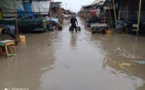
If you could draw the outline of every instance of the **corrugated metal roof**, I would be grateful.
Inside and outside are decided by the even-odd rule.
[[[106,1],[100,1],[98,4],[98,5],[103,6],[105,2]]]
[[[102,1],[106,1],[104,0],[96,0],[90,4],[95,4],[101,2]]]

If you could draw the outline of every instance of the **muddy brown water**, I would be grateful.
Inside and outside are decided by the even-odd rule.
[[[81,32],[71,33],[68,31],[69,25],[65,23],[62,31],[56,31],[37,34],[27,34],[26,37],[27,41],[26,44],[19,44],[17,47],[17,55],[7,59],[3,57],[0,57],[0,90],[4,90],[4,88],[29,88],[29,90],[145,90],[145,37],[137,37],[132,35],[122,34],[114,34],[110,36],[99,34],[91,34],[89,30],[84,27],[84,23],[79,19],[79,24],[83,30]]]

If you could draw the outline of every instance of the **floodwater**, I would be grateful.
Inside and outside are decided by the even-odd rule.
[[[145,37],[137,37],[132,35],[122,34],[112,34],[111,36],[100,34],[92,34],[88,29],[84,27],[82,20],[79,20],[79,24],[83,30],[76,33],[72,33],[68,31],[69,25],[65,23],[62,31],[56,31],[37,34],[27,34],[26,37],[27,41],[26,44],[19,44],[17,47],[17,55],[6,59],[5,57],[0,57],[0,90],[9,90],[16,89],[18,90],[23,88],[23,90],[27,88],[30,90],[145,90]],[[9,89],[3,89],[7,87]]]

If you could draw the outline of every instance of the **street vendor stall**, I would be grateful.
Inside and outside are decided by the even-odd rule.
[[[14,4],[12,0],[9,1],[9,3],[7,1],[3,0],[2,1],[0,5],[1,9],[2,7],[3,15],[3,19],[1,19],[0,24],[11,25],[12,25],[12,24],[16,26],[16,28],[14,29],[17,29],[16,32],[18,35],[18,32],[25,32],[29,33],[27,32],[42,31],[46,31],[44,26],[42,17],[39,17],[43,15],[48,15],[50,5],[50,1],[34,0],[14,0]],[[8,3],[8,5],[6,4]],[[7,6],[9,5],[9,7]],[[15,15],[15,19],[14,17]],[[15,24],[16,21],[16,25]],[[12,19],[9,19],[10,18]]]
[[[109,26],[105,23],[94,23],[96,24],[91,24],[91,32],[94,33],[105,33],[108,27]]]
[[[62,3],[60,2],[51,2],[50,10],[51,12],[50,11],[51,17],[56,18],[58,19],[61,24],[63,21],[62,9],[60,5]]]
[[[144,15],[145,15],[144,11],[145,11],[144,7],[145,5],[145,1],[141,0],[112,0],[113,4],[115,18],[116,18],[115,22],[117,22],[117,21],[120,17],[124,19],[126,21],[127,25],[127,32],[131,34],[141,35],[145,35],[144,27],[145,27],[144,23],[145,21]],[[118,11],[120,12],[115,12]]]

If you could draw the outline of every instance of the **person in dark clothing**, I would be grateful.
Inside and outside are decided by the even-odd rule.
[[[73,32],[74,28],[76,31],[77,33],[77,25],[75,25],[79,23],[78,22],[75,16],[73,16],[70,20],[72,32]]]

